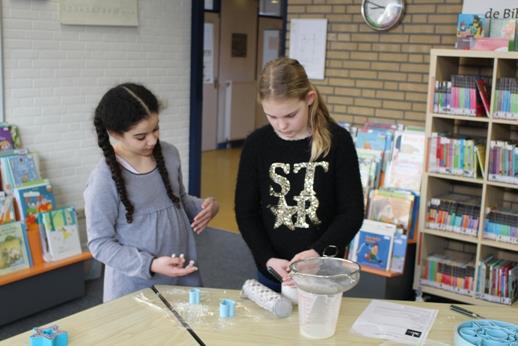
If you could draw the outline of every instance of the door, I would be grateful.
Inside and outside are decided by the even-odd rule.
[[[204,30],[203,83],[202,129],[202,151],[215,150],[217,147],[218,102],[219,72],[219,13],[215,12],[204,12]]]
[[[259,17],[258,30],[257,61],[257,75],[256,80],[259,80],[260,75],[264,66],[267,62],[280,56],[280,41],[282,38],[282,34],[283,18]],[[267,124],[267,120],[263,112],[261,105],[257,104],[256,108],[255,125],[256,128],[262,127],[263,125]]]

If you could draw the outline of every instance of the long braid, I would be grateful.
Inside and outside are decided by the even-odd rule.
[[[167,169],[165,165],[164,159],[161,148],[160,141],[158,140],[155,146],[153,151],[153,155],[157,164],[157,167],[167,192],[168,196],[177,208],[181,208],[179,197],[174,194],[170,183],[169,175]]]
[[[102,150],[107,164],[110,169],[115,185],[121,200],[126,209],[126,219],[128,223],[132,223],[134,208],[128,197],[126,188],[119,164],[116,159],[115,152],[110,142],[108,133],[101,119],[96,116],[94,119],[94,124],[97,134],[99,146]]]

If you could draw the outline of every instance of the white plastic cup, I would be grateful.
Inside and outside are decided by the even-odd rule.
[[[330,337],[335,334],[338,317],[342,299],[342,293],[327,295],[315,294],[307,292],[299,288],[298,290],[299,318],[299,330],[300,334],[308,338],[315,339],[322,339]]]
[[[285,297],[289,299],[293,304],[298,304],[298,291],[297,287],[287,286],[289,285],[282,284],[281,287],[281,294]]]

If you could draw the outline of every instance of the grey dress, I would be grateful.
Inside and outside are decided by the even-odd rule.
[[[193,286],[201,286],[201,279],[198,271],[183,277],[169,277],[158,274],[151,274],[150,267],[154,257],[177,255],[184,254],[187,262],[191,260],[197,261],[194,234],[190,225],[193,218],[201,209],[202,200],[186,194],[183,184],[178,150],[172,145],[161,142],[163,154],[174,194],[181,198],[181,209],[176,208],[167,195],[165,187],[157,168],[146,174],[135,174],[122,167],[122,172],[130,201],[134,205],[133,223],[126,223],[126,210],[119,197],[109,168],[103,158],[91,173],[84,193],[88,246],[94,258],[105,264],[104,291],[103,301],[108,301],[134,291],[156,284],[163,284]]]

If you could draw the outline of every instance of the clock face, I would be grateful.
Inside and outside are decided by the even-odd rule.
[[[363,17],[367,25],[376,30],[387,30],[395,26],[399,22],[403,15],[405,5],[404,0],[363,0],[361,9]]]

